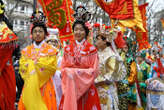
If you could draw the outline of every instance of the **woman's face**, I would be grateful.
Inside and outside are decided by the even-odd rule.
[[[80,42],[81,41],[85,38],[86,34],[85,30],[81,24],[76,24],[76,26],[74,28],[74,39]]]
[[[97,45],[95,46],[99,49],[102,49],[106,44],[106,42],[102,40],[101,36],[98,36],[95,44]]]
[[[41,27],[35,27],[32,32],[32,37],[35,42],[40,42],[44,40],[45,38],[45,33],[43,28]]]

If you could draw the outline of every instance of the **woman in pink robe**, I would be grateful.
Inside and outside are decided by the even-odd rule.
[[[84,22],[82,21],[75,21],[73,25],[74,36],[74,40],[70,45],[66,46],[64,50],[64,54],[61,65],[62,85],[63,95],[60,106],[59,110],[101,110],[100,105],[99,99],[96,87],[94,85],[94,79],[97,77],[98,73],[98,58],[97,49],[85,39],[88,35],[89,31]]]

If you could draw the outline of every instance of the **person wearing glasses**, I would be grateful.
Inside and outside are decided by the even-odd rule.
[[[22,50],[21,54],[20,63],[20,68],[19,66],[20,73],[24,81],[24,85],[20,101],[19,100],[18,109],[21,110],[57,110],[57,107],[55,95],[55,90],[53,84],[52,77],[56,71],[57,65],[57,50],[50,45],[45,42],[45,39],[48,34],[47,29],[45,22],[45,17],[42,12],[36,12],[31,16],[33,16],[31,20],[33,22],[33,26],[31,31],[33,43]]]

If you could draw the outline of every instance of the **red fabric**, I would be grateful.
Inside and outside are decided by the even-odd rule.
[[[74,21],[72,14],[73,14],[73,10],[71,9],[72,3],[72,1],[70,0],[62,0],[62,4],[58,7],[56,8],[52,6],[57,6],[59,4],[59,0],[58,1],[50,0],[38,0],[41,5],[43,8],[43,10],[48,19],[48,23],[49,27],[57,27],[59,30],[59,34],[60,38],[64,38],[71,39],[73,36],[72,26],[72,22]],[[64,27],[60,28],[59,27],[60,24],[64,22],[67,22],[64,25]],[[51,4],[54,4],[52,5],[51,6],[51,10],[48,10],[47,6]],[[62,10],[64,10],[64,17],[63,18],[62,14],[59,12]],[[55,19],[53,23],[52,18]],[[67,19],[63,20],[63,19],[65,17]]]
[[[78,101],[78,106],[77,104],[78,108],[77,110],[101,110],[99,98],[97,90],[95,86],[93,85],[91,85],[91,86],[87,93],[82,96]],[[59,110],[63,110],[62,107],[64,100],[64,96],[62,96],[61,102],[59,108]],[[93,96],[93,89],[95,92]],[[95,107],[98,109],[93,109]]]
[[[0,109],[3,110],[15,110],[14,103],[15,103],[16,95],[16,83],[15,78],[14,69],[12,65],[12,57],[13,47],[10,47],[6,45],[7,46],[3,45],[4,46],[0,45],[0,62],[1,60],[0,67],[0,73],[1,71],[0,80]]]
[[[158,68],[156,67],[154,67],[154,69],[157,73],[157,76],[160,77],[160,74],[164,74],[164,66],[163,66],[161,61],[159,57],[157,60]]]
[[[71,43],[74,39],[71,35],[70,37],[66,37],[60,38],[62,44],[64,43],[62,42],[69,40]]]
[[[110,17],[110,18],[115,19],[123,19],[121,20],[125,19],[129,19],[134,17],[133,6],[133,0],[112,0],[112,2],[108,3],[109,2],[105,2],[105,0],[96,0],[97,4],[106,12],[107,12]]]
[[[139,9],[141,13],[143,23],[144,29],[145,27],[146,32],[141,32],[141,30],[137,29],[136,30],[137,41],[139,45],[139,50],[146,49],[151,47],[148,41],[147,27],[146,20],[147,20],[146,15],[146,6],[148,6],[148,3],[142,5],[141,6],[140,4]]]
[[[87,41],[86,40],[83,44],[84,46],[85,47],[81,50],[87,53],[85,54],[81,54],[84,55],[88,55],[97,51],[97,49],[95,48],[92,50],[89,49],[94,46]],[[72,56],[74,56],[74,51],[77,46],[78,45],[74,42],[76,41],[73,41],[69,44],[71,45],[66,46],[64,50],[64,52],[65,52],[71,55]],[[68,51],[67,48],[70,48]]]
[[[124,48],[126,45],[126,43],[124,39],[123,40],[123,36],[122,32],[118,32],[118,34],[115,40],[114,41],[115,43],[118,48]]]
[[[16,35],[12,32],[11,31],[7,26],[5,23],[6,28],[5,26],[4,30],[2,27],[3,30],[1,30],[0,31],[2,31],[2,34],[0,34],[0,44],[7,43],[11,43],[9,42],[16,41],[18,39]]]
[[[87,26],[90,31],[92,28],[92,26],[88,21],[87,23],[86,21],[85,26]]]

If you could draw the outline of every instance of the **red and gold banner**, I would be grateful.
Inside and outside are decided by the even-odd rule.
[[[73,35],[72,28],[73,16],[72,18],[73,10],[71,9],[72,3],[72,1],[70,0],[38,0],[41,5],[43,8],[44,12],[48,19],[48,22],[49,26],[53,27],[57,27],[59,30],[60,39],[62,40],[65,39],[72,39]]]
[[[2,21],[2,24],[0,26],[0,44],[9,43],[17,40],[18,38],[7,26],[4,21],[3,23]]]
[[[133,7],[133,0],[108,0],[110,1],[102,0],[95,0],[98,5],[106,12],[107,12],[110,17],[110,18],[115,19],[123,19],[121,20],[126,19],[134,18]]]
[[[140,9],[143,24],[144,30],[145,28],[146,32],[142,32],[138,27],[136,30],[137,41],[139,45],[139,50],[146,49],[151,47],[148,41],[148,36],[147,27],[146,20],[147,22],[146,13],[146,6],[148,6],[148,3],[144,4],[139,6],[139,11]]]
[[[134,18],[130,19],[120,20],[111,19],[111,22],[113,27],[118,26],[122,28],[120,29],[124,31],[126,27],[131,28],[135,28],[136,27],[142,30],[142,32],[146,32],[145,31],[143,24],[142,17],[140,10],[138,6],[138,0],[133,0],[133,6],[134,14]]]

